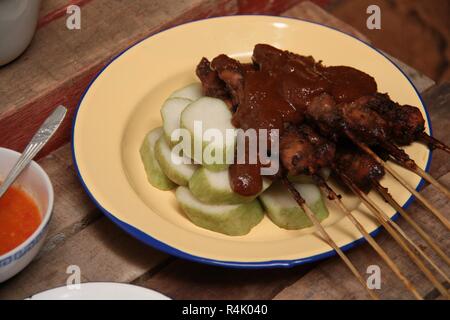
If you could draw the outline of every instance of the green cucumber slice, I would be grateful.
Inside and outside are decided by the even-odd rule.
[[[171,190],[177,186],[165,175],[160,166],[155,156],[155,146],[158,139],[162,136],[163,132],[162,128],[159,127],[152,130],[146,135],[140,149],[140,153],[143,164],[146,172],[147,178],[150,184],[157,188],[161,190]]]
[[[155,156],[162,170],[168,178],[174,182],[179,185],[186,186],[188,185],[188,182],[198,167],[198,165],[184,163],[183,161],[186,160],[186,162],[192,162],[192,159],[186,159],[183,157],[172,153],[172,151],[163,136],[157,140],[155,147]],[[173,162],[172,157],[178,160],[179,164]]]
[[[177,129],[180,128],[180,119],[182,111],[193,101],[185,98],[168,98],[164,103],[160,111],[163,123],[164,136],[167,142],[171,147],[180,141],[172,141],[171,138],[172,133]]]
[[[213,231],[232,236],[238,236],[246,234],[263,219],[264,213],[258,200],[254,200],[248,203],[237,205],[214,205],[204,204],[194,197],[188,188],[184,187],[178,187],[176,191],[176,197],[187,217],[195,224],[200,227]]]
[[[258,196],[243,196],[234,192],[231,188],[228,170],[216,171],[212,171],[202,167],[196,171],[189,181],[189,189],[198,200],[208,204],[237,204],[249,202],[255,199]],[[267,179],[263,179],[263,187],[262,192],[270,186],[272,180],[265,178]]]
[[[196,82],[188,85],[182,88],[177,90],[170,95],[169,98],[185,98],[194,101],[198,99],[203,96],[201,83]]]
[[[304,212],[298,205],[286,188],[281,182],[275,182],[263,193],[259,197],[270,219],[279,227],[290,230],[311,227],[312,223]],[[309,207],[315,214],[319,221],[321,221],[328,217],[329,213],[324,202],[320,189],[315,184],[303,184],[295,183],[294,185],[304,199]]]
[[[231,122],[232,114],[225,102],[219,99],[208,97],[203,97],[188,105],[183,111],[181,115],[180,126],[188,130],[191,136],[191,148],[186,148],[186,154],[209,169],[215,171],[225,170],[228,166],[226,159],[228,154],[232,156],[234,152],[235,143],[234,128]],[[212,139],[212,141],[203,141],[205,131],[212,132],[208,129],[214,129],[221,138],[221,141]],[[194,154],[195,149],[195,145],[201,146],[202,155],[198,155]],[[206,154],[212,154],[212,158],[208,159],[203,158],[206,149]],[[195,123],[201,124],[201,130],[195,130]],[[233,130],[228,132],[232,134],[231,139],[227,139],[227,130]]]

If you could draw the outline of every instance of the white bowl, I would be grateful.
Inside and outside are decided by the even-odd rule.
[[[47,232],[49,223],[52,213],[54,198],[54,193],[52,185],[48,176],[45,172],[36,162],[32,161],[29,166],[25,169],[14,184],[25,191],[33,198],[37,205],[42,218],[39,226],[30,237],[16,248],[0,256],[0,283],[5,281],[15,275],[27,266],[37,254],[42,246]],[[0,148],[0,181],[4,180],[10,170],[19,158],[20,154],[12,150]]]
[[[0,0],[0,66],[10,62],[23,53],[30,43],[35,32],[36,26],[38,21],[40,4],[41,0]]]

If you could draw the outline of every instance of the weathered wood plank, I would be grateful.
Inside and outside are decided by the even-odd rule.
[[[93,221],[101,216],[100,212],[90,200],[84,191],[76,175],[72,162],[70,144],[66,145],[39,161],[39,163],[48,174],[54,187],[55,197],[53,216],[50,222],[48,235],[40,255],[41,256],[61,245],[70,237],[81,230]]]
[[[43,27],[55,20],[65,16],[67,12],[67,7],[70,5],[77,5],[78,7],[82,7],[87,3],[93,0],[43,0],[41,6],[39,14],[39,19],[37,25],[38,29]]]
[[[143,244],[120,230],[110,221],[105,218],[95,222],[72,237],[62,246],[52,251],[33,263],[23,272],[0,286],[0,299],[22,299],[38,292],[65,284],[68,276],[66,272],[68,266],[75,265],[81,269],[82,282],[100,281],[129,282],[158,265],[166,259],[166,255]]]
[[[285,11],[299,3],[304,0],[286,0],[282,1],[264,0],[238,0],[238,10],[240,14],[268,14],[277,15]]]
[[[307,272],[314,265],[305,265],[294,268],[284,269],[249,270],[237,269],[228,269],[219,267],[200,264],[178,259],[176,259],[154,275],[150,276],[145,276],[133,283],[135,284],[157,290],[174,299],[270,299],[278,292]]]
[[[446,82],[430,89],[423,93],[423,99],[429,111],[434,136],[446,144],[450,146],[450,136],[449,132],[450,124],[450,83]],[[449,155],[444,152],[439,150],[435,150],[432,156],[433,158],[431,164],[430,170],[433,176],[439,177],[450,171],[450,166]]]
[[[282,13],[282,16],[291,17],[308,20],[314,22],[323,24],[331,27],[339,29],[339,30],[354,36],[366,42],[370,42],[368,38],[360,32],[354,28],[348,25],[335,17],[331,15],[321,8],[309,1],[306,1]]]

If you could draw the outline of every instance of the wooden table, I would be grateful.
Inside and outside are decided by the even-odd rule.
[[[40,291],[66,284],[68,266],[77,264],[81,269],[82,281],[109,281],[131,283],[157,290],[175,299],[366,299],[366,294],[341,261],[335,257],[319,262],[288,269],[258,270],[238,270],[209,266],[178,259],[144,245],[122,231],[100,213],[84,192],[75,174],[71,157],[70,140],[70,121],[66,121],[58,136],[41,154],[40,163],[49,175],[55,188],[56,200],[48,237],[41,253],[23,272],[0,286],[0,299],[21,299]],[[0,145],[21,150],[39,124],[57,104],[67,105],[71,118],[80,95],[92,78],[111,57],[144,36],[172,25],[209,16],[261,12],[302,18],[330,25],[368,41],[362,34],[327,13],[312,3],[299,1],[217,0],[153,1],[135,0],[131,2],[98,0],[44,0],[37,33],[30,48],[16,61],[0,69]],[[434,87],[434,82],[402,63],[398,63],[422,93],[430,113],[435,135],[449,144],[448,127],[450,123],[450,83]],[[407,299],[412,297],[367,244],[363,244],[347,253],[362,274],[370,264],[380,265],[382,272],[382,287],[379,293],[385,299]],[[376,239],[427,299],[438,299],[439,295],[384,231]],[[415,202],[408,211],[438,241],[448,254],[450,250],[450,240],[447,232]],[[450,185],[450,164],[444,153],[435,152],[430,172],[443,183]],[[82,5],[82,31],[69,31],[64,27],[67,2]],[[450,203],[430,186],[426,186],[421,192],[448,216],[450,211]],[[401,219],[399,223],[418,243],[423,243]]]

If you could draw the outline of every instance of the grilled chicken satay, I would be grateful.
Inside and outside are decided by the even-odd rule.
[[[438,148],[450,152],[450,148],[440,141],[432,137],[425,133],[425,121],[421,112],[417,107],[406,105],[401,105],[391,100],[388,94],[377,93],[369,99],[367,105],[381,115],[388,122],[391,129],[391,137],[397,144],[406,145],[416,141],[421,141],[427,144],[432,148]]]
[[[292,126],[288,128],[281,139],[280,148],[280,156],[283,167],[290,175],[294,175],[304,174],[317,176],[321,168],[334,168],[343,173],[348,177],[363,191],[367,193],[371,190],[374,181],[380,181],[385,173],[383,166],[381,165],[371,157],[355,148],[348,146],[336,145],[322,136],[307,125],[301,125],[297,127]]]
[[[354,184],[364,192],[367,193],[372,189],[374,181],[379,181],[384,176],[385,172],[383,166],[381,165],[368,155],[357,150],[352,150],[348,148],[340,148],[337,152],[334,164],[335,168],[346,175]]]
[[[378,114],[366,105],[368,97],[361,97],[354,101],[349,103],[343,103],[337,104],[331,95],[324,93],[319,96],[315,97],[306,110],[305,114],[307,119],[318,127],[323,135],[331,138],[336,142],[342,137],[346,136],[345,132],[349,130],[355,134],[360,140],[369,145],[377,144],[388,139],[390,130],[387,122]]]
[[[219,77],[217,72],[211,68],[211,62],[207,58],[203,57],[200,62],[197,66],[196,70],[196,74],[200,80],[202,84],[203,93],[204,95],[221,99],[228,102],[231,98],[227,87],[223,80]]]
[[[333,143],[322,137],[309,126],[304,124],[297,127],[293,126],[288,127],[284,134],[282,136],[280,142],[280,159],[283,166],[291,176],[295,176],[301,174],[314,175],[319,174],[320,169],[330,167],[334,159],[336,149]]]
[[[424,121],[419,110],[411,106],[401,106],[391,101],[387,95],[377,93],[376,82],[372,77],[354,68],[341,66],[333,67],[326,67],[312,58],[298,55],[269,46],[270,45],[255,45],[253,56],[253,64],[243,64],[225,55],[219,55],[210,63],[204,58],[196,70],[207,94],[220,98],[226,95],[234,113],[232,122],[236,127],[244,129],[279,129],[281,138],[286,127],[303,123],[304,119],[324,136],[336,143],[348,137],[373,149],[377,148],[387,152],[404,166],[422,176],[426,175],[404,151],[395,146],[392,142],[401,144],[408,143],[420,137],[428,137],[428,143],[434,142],[431,137],[422,134],[424,127]],[[247,175],[258,170],[243,167],[235,171]],[[429,182],[432,177],[426,177]]]

